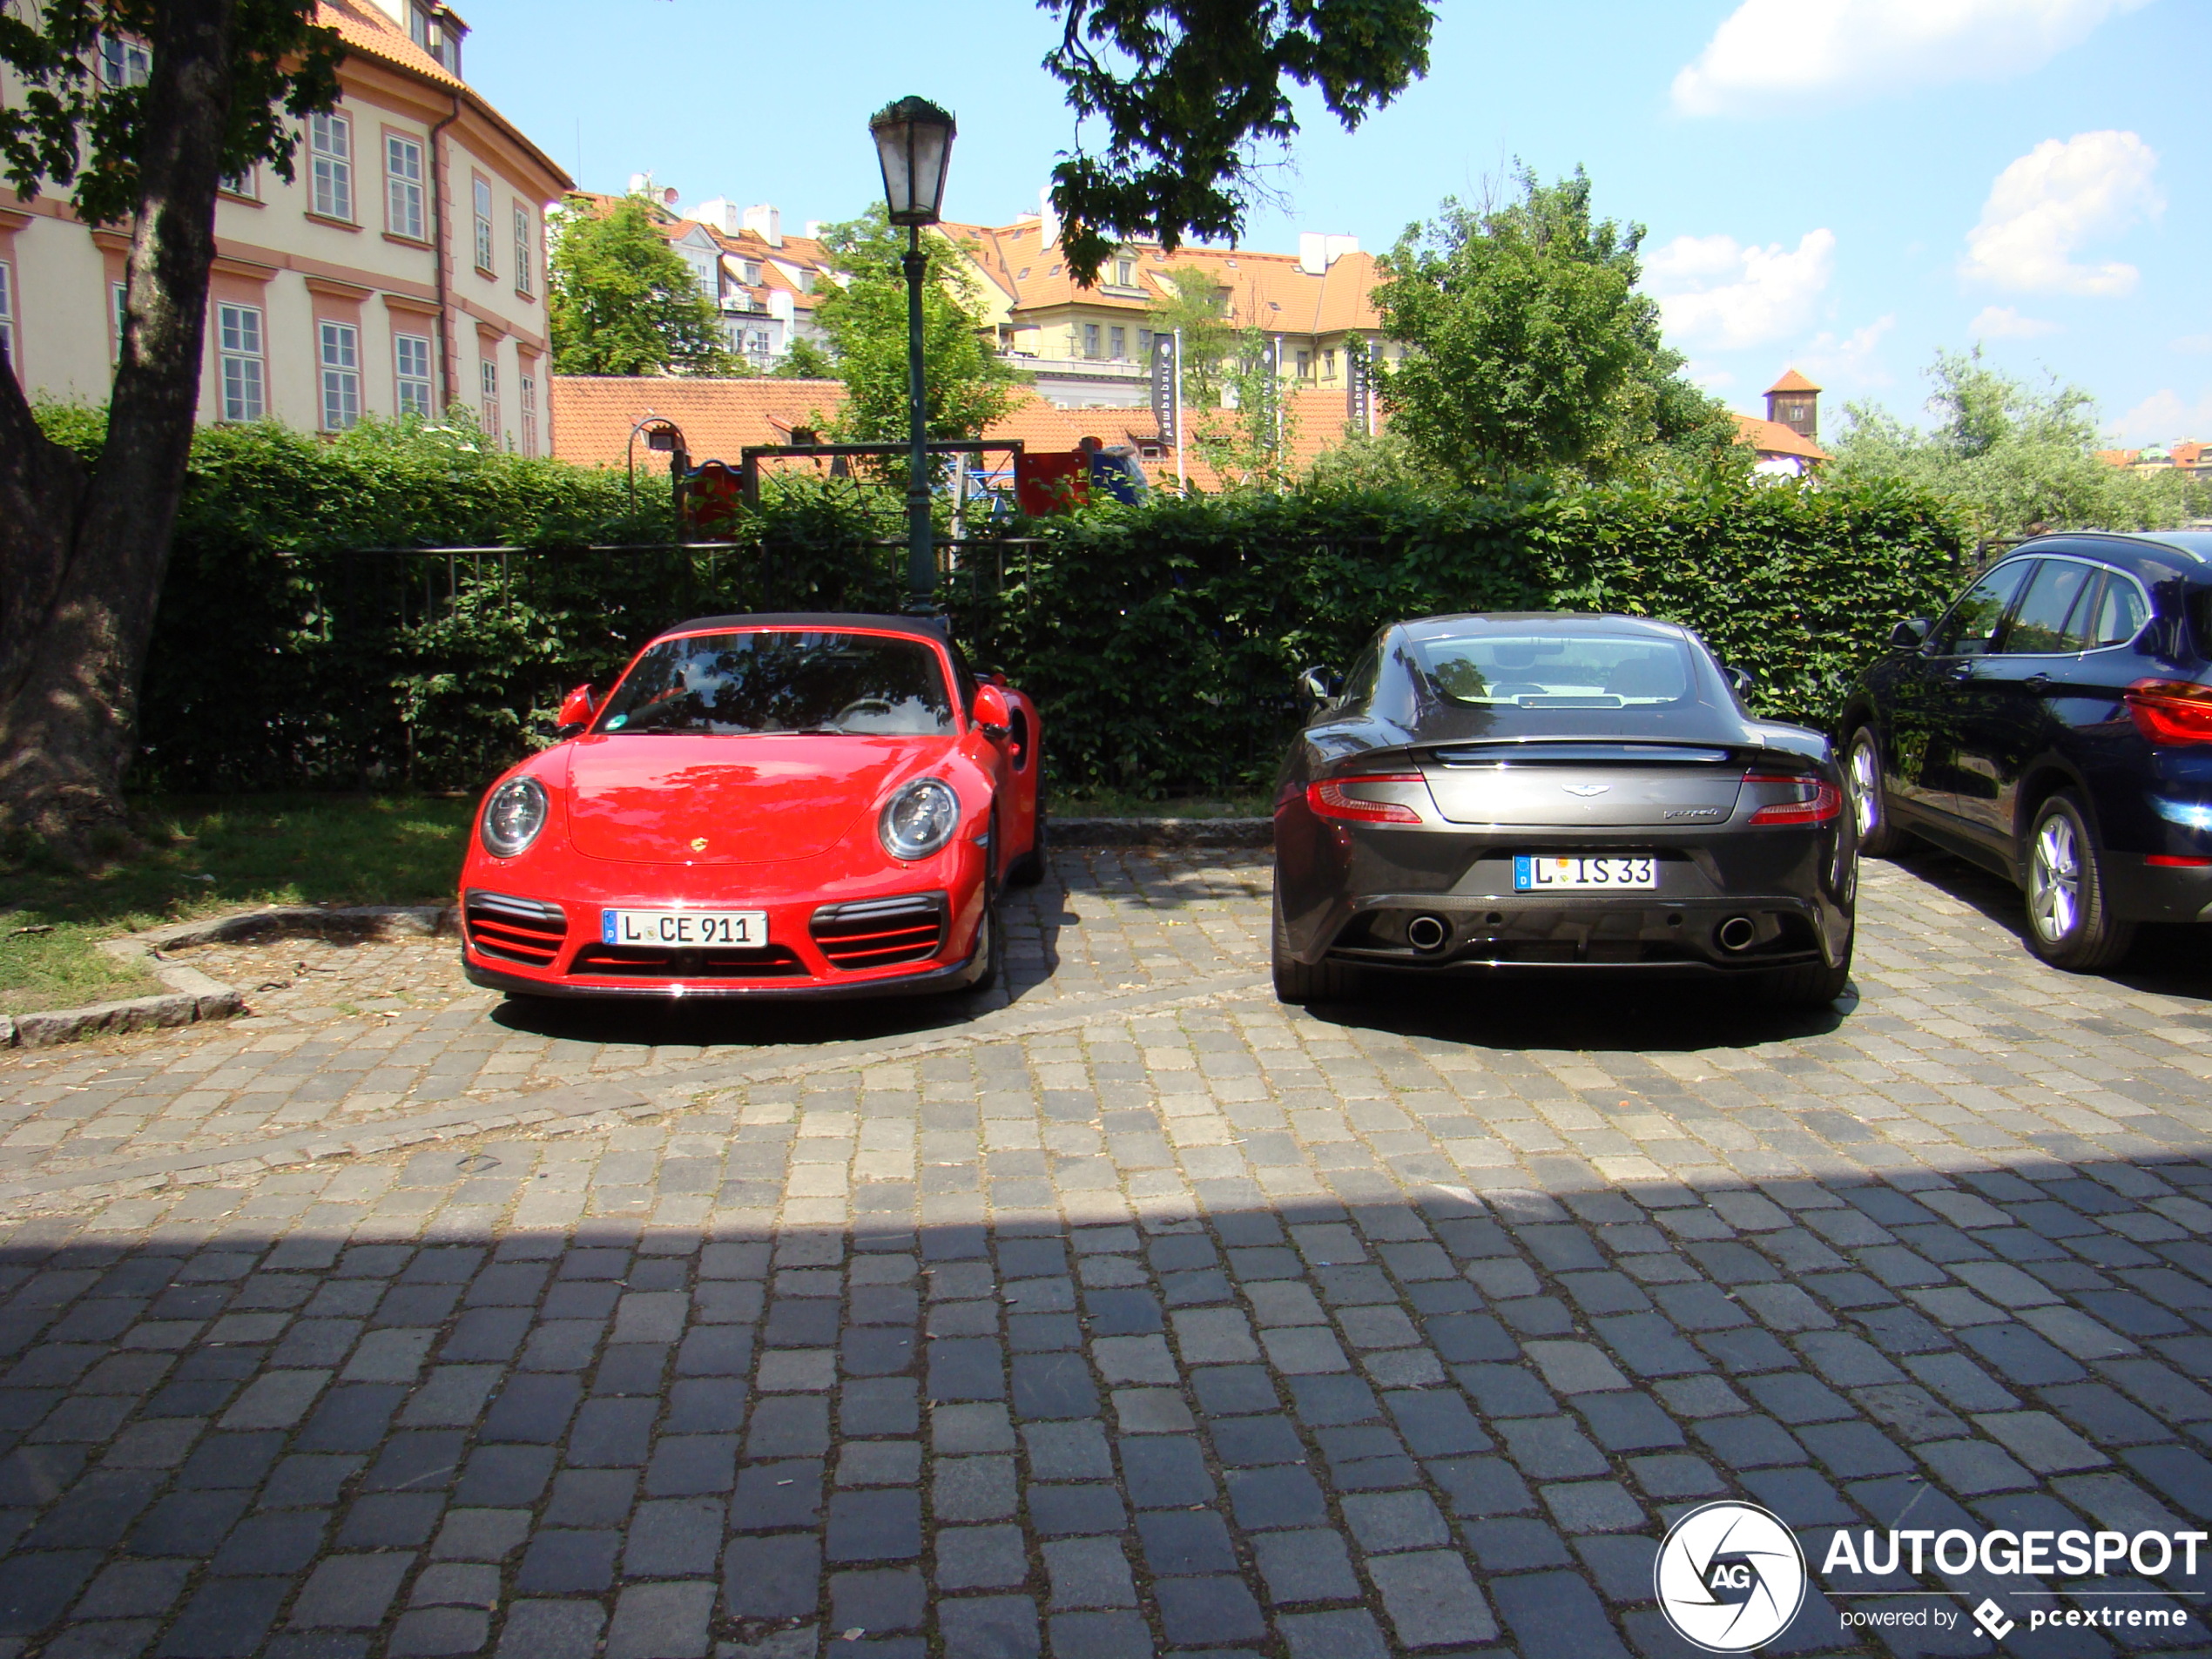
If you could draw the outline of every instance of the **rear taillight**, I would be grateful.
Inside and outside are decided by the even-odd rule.
[[[2183,681],[2146,679],[2134,683],[2124,695],[2125,706],[2137,728],[2151,744],[2165,745],[2212,744],[2212,686]]]
[[[1791,788],[1794,798],[1759,806],[1749,820],[1752,826],[1799,826],[1823,823],[1836,818],[1841,811],[1841,793],[1836,786],[1824,780],[1800,775],[1747,773],[1742,781],[1747,786],[1780,786]]]
[[[1383,784],[1424,784],[1423,775],[1416,773],[1355,775],[1309,784],[1305,795],[1309,807],[1319,817],[1360,822],[1420,824],[1424,820],[1414,807],[1400,803],[1359,799],[1345,794],[1347,790],[1359,786]]]

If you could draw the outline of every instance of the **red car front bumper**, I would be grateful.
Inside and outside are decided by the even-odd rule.
[[[983,934],[985,850],[962,840],[925,863],[858,876],[805,870],[820,860],[797,860],[779,876],[764,878],[760,867],[677,867],[563,858],[556,881],[532,881],[528,856],[508,861],[471,857],[462,889],[462,967],[471,982],[507,993],[550,997],[787,999],[872,997],[958,990],[979,979],[988,966]],[[765,911],[767,943],[754,948],[626,947],[611,942],[603,924],[609,908]]]

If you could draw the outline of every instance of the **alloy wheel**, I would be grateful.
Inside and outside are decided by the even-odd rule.
[[[2081,870],[2079,843],[2072,823],[2062,813],[2052,813],[2037,826],[2031,860],[2029,905],[2033,922],[2044,939],[2055,942],[2070,936],[2079,924],[2081,904]]]
[[[1850,757],[1847,783],[1852,801],[1858,837],[1863,842],[1869,839],[1880,826],[1881,809],[1878,759],[1871,742],[1864,737],[1853,745]]]

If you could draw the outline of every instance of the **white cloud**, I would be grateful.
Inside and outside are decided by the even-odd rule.
[[[1675,110],[1690,117],[1759,112],[1813,97],[1831,102],[1966,79],[1997,80],[2031,71],[2084,38],[2108,17],[2147,3],[2147,0],[1745,0],[1720,25],[1699,57],[1679,71],[1671,88]]]
[[[1896,316],[1890,313],[1843,337],[1828,331],[1817,335],[1797,358],[1798,366],[1816,379],[1852,381],[1864,386],[1888,385],[1892,378],[1876,359],[1882,341],[1895,327]]]
[[[2115,427],[2116,435],[2130,444],[2169,443],[2175,441],[2212,435],[2212,390],[2208,390],[2193,403],[2185,402],[2179,394],[2169,388],[2154,393],[2121,417]]]
[[[1985,307],[1968,325],[1967,333],[1975,339],[2033,338],[2058,332],[2060,324],[2024,315],[2014,307]]]
[[[2120,261],[2077,265],[2070,257],[2085,242],[2124,230],[2164,206],[2153,180],[2158,157],[2135,133],[2107,130],[2045,141],[2006,167],[1995,180],[1979,223],[1968,235],[1968,256],[1960,267],[1965,277],[2014,290],[2116,297],[2132,292],[2139,275],[2135,266]]]
[[[1645,285],[1659,300],[1667,333],[1679,341],[1717,350],[1733,350],[1771,342],[1799,332],[1809,323],[1831,273],[1836,238],[1829,229],[1820,228],[1804,233],[1794,251],[1781,245],[1740,245],[1725,234],[1678,237],[1652,254],[1645,264]]]

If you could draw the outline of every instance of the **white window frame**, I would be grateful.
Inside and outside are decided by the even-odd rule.
[[[535,292],[534,275],[536,259],[531,212],[523,204],[516,203],[513,205],[514,252],[516,265],[515,287],[519,293],[531,296]]]
[[[145,43],[124,36],[106,32],[100,37],[101,82],[113,89],[146,86],[151,78],[151,49]]]
[[[239,199],[257,202],[260,200],[258,185],[258,165],[250,163],[241,172],[223,177],[218,183],[221,192]]]
[[[394,338],[395,413],[401,417],[415,414],[428,419],[433,414],[435,404],[433,342],[428,335],[395,332]],[[419,354],[420,372],[415,372],[408,359]]]
[[[387,132],[384,136],[387,228],[389,233],[419,242],[426,239],[424,147],[421,140],[409,134]]]
[[[260,307],[219,300],[216,306],[216,342],[221,418],[229,423],[263,420],[267,414],[265,313]]]
[[[354,219],[352,175],[351,117],[341,110],[309,116],[310,211],[320,216],[350,223]]]
[[[475,258],[477,269],[487,275],[496,275],[491,185],[488,179],[477,175],[473,180],[473,201],[475,221]]]
[[[119,363],[124,341],[127,328],[127,280],[111,280],[109,285],[111,298],[110,319],[111,326],[111,363]]]
[[[496,448],[502,438],[502,428],[497,365],[495,359],[486,356],[480,360],[480,426]]]
[[[534,457],[538,454],[536,392],[536,378],[533,374],[524,373],[518,375],[519,420],[523,455]]]
[[[0,362],[12,371],[19,372],[16,356],[16,328],[14,268],[11,261],[0,260]]]
[[[358,325],[325,319],[317,319],[317,361],[322,431],[345,431],[358,422],[361,414],[360,334]]]

